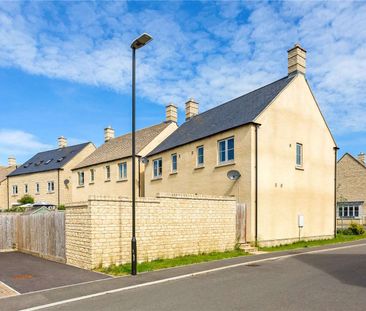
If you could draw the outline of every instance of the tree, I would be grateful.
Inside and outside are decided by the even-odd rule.
[[[24,204],[30,204],[28,203],[33,204],[34,202],[34,198],[31,196],[27,194],[25,194],[22,198],[18,200],[19,203]]]

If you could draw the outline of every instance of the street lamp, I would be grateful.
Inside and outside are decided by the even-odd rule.
[[[136,203],[135,192],[135,157],[136,159],[135,126],[136,117],[135,108],[136,105],[135,100],[135,79],[136,81],[135,72],[136,63],[135,58],[136,50],[142,47],[152,40],[151,36],[145,33],[144,33],[133,41],[131,45],[132,53],[132,228],[131,251],[131,274],[136,276],[137,272],[137,244],[136,240],[135,219],[135,207]]]

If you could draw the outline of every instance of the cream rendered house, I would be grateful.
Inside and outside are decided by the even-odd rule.
[[[2,167],[4,166],[0,166],[0,210],[4,210],[8,208],[8,182],[7,175],[9,174],[16,169],[16,159],[12,156],[8,158],[8,166]]]
[[[26,194],[30,195],[34,198],[35,202],[46,202],[57,206],[72,202],[71,191],[72,184],[71,177],[71,168],[89,155],[95,150],[95,146],[90,142],[67,147],[67,141],[63,136],[58,139],[59,148],[39,153],[34,156],[8,175],[9,193],[8,199],[9,207],[17,203],[20,198]]]
[[[313,95],[305,76],[306,51],[297,44],[288,52],[288,75],[281,79],[198,115],[198,104],[192,100],[186,102],[186,120],[178,129],[147,156],[148,163],[145,170],[145,180],[146,196],[153,196],[159,192],[173,192],[231,196],[235,196],[240,204],[244,204],[246,208],[246,236],[241,238],[249,242],[257,242],[262,245],[270,245],[294,241],[300,238],[313,239],[332,237],[335,232],[335,174],[336,144]]]
[[[104,130],[105,143],[95,150],[95,151],[73,168],[73,202],[87,201],[90,195],[111,196],[117,197],[118,196],[126,197],[131,195],[132,190],[131,179],[132,156],[131,133],[114,138],[114,129],[109,127]],[[172,104],[166,107],[167,121],[153,126],[142,129],[136,132],[136,152],[137,156],[136,165],[136,194],[140,196],[144,196],[144,169],[145,165],[141,162],[141,158],[143,157],[158,145],[172,133],[176,130],[177,110]]]
[[[366,170],[365,153],[360,153],[357,158],[346,152],[337,163],[337,201],[338,207],[337,222],[339,227],[345,227],[352,223],[366,224],[366,212],[365,208],[366,194]]]

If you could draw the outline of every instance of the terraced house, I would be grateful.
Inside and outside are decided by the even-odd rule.
[[[87,201],[90,195],[111,196],[115,197],[120,196],[124,197],[131,196],[132,189],[131,178],[132,154],[131,133],[116,137],[114,131],[111,127],[107,127],[104,132],[105,143],[98,148],[82,161],[73,168],[73,173],[72,192],[74,202],[78,202]],[[176,130],[177,113],[176,108],[172,105],[166,106],[166,121],[159,124],[142,129],[136,132],[136,165],[137,171],[135,184],[136,182],[137,195],[144,196],[144,170],[145,164],[141,162],[142,158]]]
[[[199,105],[193,99],[186,102],[186,121],[170,136],[148,154],[145,172],[146,196],[153,196],[159,192],[175,192],[230,196],[235,196],[239,203],[246,205],[246,227],[245,240],[265,245],[294,241],[300,238],[314,239],[332,237],[335,231],[335,172],[336,144],[320,110],[306,78],[306,51],[299,45],[295,45],[288,53],[288,73],[285,77],[244,95],[202,113],[198,113]]]
[[[8,159],[8,165],[6,166],[0,166],[0,210],[4,210],[8,208],[8,190],[9,192],[7,175],[11,173],[12,171],[16,169],[16,159],[12,156],[11,155]]]
[[[23,195],[28,194],[35,198],[35,202],[46,202],[57,206],[72,202],[71,193],[71,188],[72,184],[71,179],[71,169],[83,159],[95,150],[95,146],[89,142],[72,146],[67,146],[67,141],[63,136],[58,139],[59,148],[38,153],[15,170],[8,175],[9,192],[8,197],[9,206],[15,205]]]
[[[366,224],[366,213],[365,209],[366,193],[366,170],[365,153],[361,153],[356,157],[346,152],[340,159],[337,164],[337,191],[338,211],[337,220],[338,226],[347,226],[352,223]]]

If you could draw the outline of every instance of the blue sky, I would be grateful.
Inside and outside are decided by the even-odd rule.
[[[131,52],[129,47],[132,40],[142,32],[149,32],[155,39],[149,45],[138,51],[138,121],[138,128],[164,121],[164,106],[173,101],[180,109],[180,122],[183,121],[184,102],[191,97],[200,103],[200,112],[287,75],[287,49],[299,41],[307,50],[307,78],[341,150],[341,154],[347,151],[355,154],[366,150],[366,2],[317,2],[313,1],[269,2],[245,2],[241,1],[203,2],[184,1],[128,2],[2,2],[0,7],[0,164],[6,164],[8,155],[14,154],[21,163],[38,151],[56,147],[58,135],[68,137],[69,144],[91,141],[98,145],[103,143],[103,128],[111,124],[118,136],[130,130]]]

